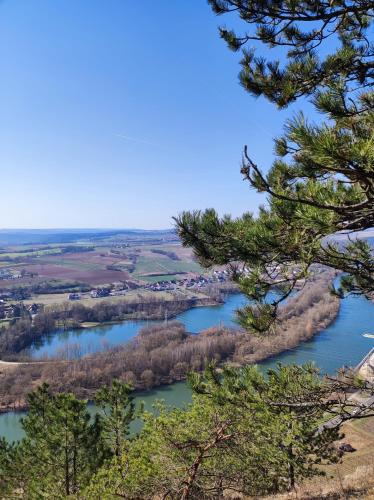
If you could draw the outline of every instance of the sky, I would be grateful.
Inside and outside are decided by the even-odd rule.
[[[244,91],[238,83],[239,55],[231,53],[219,37],[217,27],[230,20],[215,16],[206,1],[145,0],[1,0],[0,9],[0,228],[167,228],[172,226],[172,216],[186,210],[216,208],[219,213],[237,216],[247,211],[255,211],[264,198],[255,193],[242,179],[239,171],[243,145],[247,144],[252,158],[266,171],[273,159],[273,138],[281,133],[284,120],[299,108],[280,111],[262,98],[256,100]]]

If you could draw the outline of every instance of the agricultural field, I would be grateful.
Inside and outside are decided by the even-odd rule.
[[[152,249],[144,249],[137,260],[136,266],[133,275],[136,279],[151,282],[174,279],[180,279],[190,274],[200,274],[203,272],[201,268],[193,259],[191,251],[183,252],[183,247],[177,248],[173,247],[171,250],[169,246],[159,247]],[[173,254],[179,258],[170,258],[169,256],[155,253],[155,250],[161,250]]]
[[[126,295],[101,297],[102,298],[92,298],[89,292],[85,292],[80,295],[80,300],[79,302],[86,306],[91,307],[101,302],[118,303],[140,301],[140,299],[150,299],[157,296],[157,299],[168,301],[171,300],[175,300],[176,296],[173,292],[164,291],[155,293],[151,291],[140,289],[127,292]],[[52,293],[50,294],[39,294],[23,301],[25,305],[32,305],[35,301],[46,306],[57,304],[62,304],[67,302],[67,293]],[[206,298],[206,294],[188,290],[178,290],[178,297],[185,300],[193,298]]]
[[[43,249],[43,246],[39,249],[33,248],[29,250],[23,251],[12,249],[8,252],[4,251],[0,252],[0,257],[2,261],[17,261],[17,259],[24,259],[36,257],[40,257],[48,255],[61,254],[62,252],[61,247],[47,248]]]
[[[95,239],[91,238],[59,243],[55,241],[47,243],[7,245],[2,243],[0,247],[0,296],[10,294],[16,300],[38,301],[46,304],[66,300],[68,293],[79,292],[85,300],[90,300],[90,290],[102,287],[123,287],[128,290],[129,296],[133,296],[132,288],[143,287],[153,283],[188,278],[203,274],[203,270],[195,260],[191,250],[182,247],[173,232],[150,232],[138,232],[122,233],[116,236],[112,234],[108,236],[101,234]]]
[[[95,251],[58,255],[49,255],[38,259],[38,261],[30,263],[25,268],[27,272],[36,274],[40,277],[48,279],[65,279],[78,281],[90,285],[101,285],[110,283],[114,281],[119,281],[129,279],[129,273],[107,268],[116,263],[116,259],[100,252]]]

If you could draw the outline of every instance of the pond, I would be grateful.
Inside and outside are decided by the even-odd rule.
[[[44,337],[37,343],[31,346],[31,355],[35,358],[39,358],[45,356],[53,356],[64,350],[69,348],[83,355],[100,351],[106,348],[122,344],[135,336],[142,327],[149,326],[153,324],[162,323],[161,321],[131,321],[127,320],[120,323],[84,329],[78,329],[54,332]],[[223,304],[212,306],[197,307],[178,314],[174,319],[180,321],[185,324],[187,331],[195,333],[220,323],[232,327],[238,327],[234,321],[234,312],[246,302],[245,297],[241,294],[229,294]]]

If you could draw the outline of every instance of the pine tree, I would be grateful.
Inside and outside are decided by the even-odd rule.
[[[89,459],[92,448],[91,434],[93,429],[90,423],[90,415],[87,410],[87,402],[79,400],[71,394],[62,393],[54,395],[49,394],[49,386],[45,384],[28,396],[29,413],[21,422],[27,436],[19,446],[19,463],[21,468],[27,471],[28,480],[25,489],[28,498],[39,498],[44,497],[62,498],[77,493],[83,485],[87,483],[92,472]]]
[[[289,0],[208,0],[214,12],[219,15],[228,14],[234,12],[242,22],[238,24],[249,28],[241,33],[224,27],[220,27],[220,35],[234,52],[242,49],[241,71],[239,75],[240,82],[245,89],[255,96],[264,96],[282,108],[302,96],[313,96],[316,90],[341,80],[352,83],[352,92],[358,83],[362,88],[371,83],[374,75],[373,48],[370,38],[369,31],[373,17],[374,2],[370,0],[303,0],[299,1]],[[283,67],[279,60],[269,60],[264,57],[256,57],[256,47],[261,43],[268,49],[283,49],[285,60]]]
[[[339,459],[334,443],[341,438],[340,425],[318,431],[320,423],[327,418],[328,414],[346,414],[345,403],[332,396],[341,390],[338,384],[320,378],[318,370],[312,363],[301,366],[278,364],[276,368],[268,370],[266,376],[255,366],[248,366],[239,370],[227,367],[219,374],[212,364],[206,370],[204,375],[190,375],[190,383],[196,393],[209,397],[217,407],[228,405],[235,412],[241,413],[246,426],[251,423],[250,431],[245,441],[238,440],[236,446],[243,447],[243,454],[247,453],[247,462],[241,472],[244,488],[248,486],[248,474],[253,468],[253,463],[262,471],[263,477],[252,482],[252,492],[245,490],[248,494],[268,493],[293,489],[296,483],[303,479],[323,474],[317,466],[323,463],[336,463]],[[252,442],[248,453],[247,440]],[[267,484],[267,490],[260,490]]]
[[[190,381],[194,392],[193,403],[184,409],[170,409],[161,404],[157,405],[155,415],[144,413],[144,426],[138,438],[129,442],[126,452],[105,465],[94,478],[84,494],[86,498],[154,498],[155,493],[163,498],[188,499],[221,498],[224,492],[255,496],[275,493],[291,489],[304,478],[309,478],[323,474],[318,465],[334,463],[339,459],[334,443],[339,437],[339,426],[318,432],[319,423],[331,412],[339,411],[339,405],[331,397],[335,388],[319,377],[316,369],[310,365],[302,367],[280,366],[265,375],[253,366],[238,370],[226,368],[219,374],[213,365],[207,369],[204,375],[192,375]]]
[[[314,265],[326,265],[346,273],[338,292],[341,297],[346,292],[370,294],[374,291],[374,261],[372,251],[367,243],[354,237],[355,233],[374,226],[374,123],[373,103],[374,48],[370,37],[374,12],[374,1],[283,1],[209,0],[216,13],[236,12],[250,30],[242,35],[222,27],[221,35],[233,50],[243,50],[240,79],[244,88],[256,96],[262,95],[282,108],[304,96],[309,98],[317,110],[325,116],[325,122],[313,125],[301,112],[286,123],[284,135],[275,141],[276,159],[266,175],[244,147],[241,173],[250,186],[267,195],[267,205],[261,208],[257,217],[247,213],[236,219],[227,216],[221,219],[214,210],[185,212],[175,219],[183,245],[191,246],[203,265],[225,264],[232,267],[234,279],[238,281],[243,291],[255,304],[239,312],[239,320],[243,327],[255,333],[271,333],[279,304],[288,297],[299,283],[308,280]],[[275,47],[285,50],[283,68],[280,62],[256,57],[254,50],[248,50],[248,43],[265,44],[269,51]],[[272,304],[266,304],[265,297],[274,283],[282,293]],[[339,244],[330,237],[337,232],[348,234],[347,244]],[[324,47],[328,38],[333,38],[331,45]],[[332,53],[324,55],[332,45]]]
[[[101,436],[111,451],[116,457],[120,457],[123,451],[125,443],[129,433],[129,427],[135,416],[135,405],[133,401],[133,396],[131,396],[132,388],[127,384],[121,382],[115,379],[110,386],[105,386],[99,389],[95,396],[95,404],[101,408],[103,413],[101,425],[102,429]]]

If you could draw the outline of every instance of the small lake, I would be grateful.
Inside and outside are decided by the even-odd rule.
[[[131,321],[127,320],[117,324],[96,327],[92,328],[71,330],[54,332],[46,336],[31,347],[31,353],[32,357],[37,358],[48,356],[54,356],[60,352],[70,347],[83,355],[100,351],[107,348],[122,344],[135,336],[142,327],[162,323],[162,321],[152,321],[148,320],[136,321]],[[238,327],[234,320],[234,316],[235,310],[243,306],[246,302],[245,297],[241,294],[229,294],[223,304],[215,306],[197,307],[186,311],[177,315],[173,320],[177,320],[185,324],[187,331],[195,333],[220,323],[230,327]]]
[[[369,332],[374,333],[374,304],[362,297],[349,297],[342,301],[338,316],[334,322],[324,330],[310,340],[291,350],[260,363],[261,367],[265,369],[273,367],[279,362],[286,364],[293,363],[301,364],[312,360],[321,369],[322,373],[333,373],[343,365],[355,366],[374,345],[374,339],[362,337],[363,333]],[[197,332],[221,322],[228,326],[234,326],[233,317],[234,311],[246,301],[240,293],[228,297],[224,305],[213,307],[195,308],[178,315],[176,319],[185,323],[188,331]],[[114,346],[129,339],[147,322],[132,322],[132,325],[124,323],[104,328],[104,336],[101,328],[84,331],[65,332],[62,340],[87,340],[86,335],[91,336],[91,340],[98,342],[107,334]],[[154,401],[162,398],[168,405],[181,406],[191,400],[191,392],[184,382],[158,388],[148,392],[137,394],[137,401],[144,401],[146,409],[151,409]],[[18,440],[24,435],[20,425],[21,413],[9,412],[0,415],[0,436],[4,436],[9,440]],[[57,334],[47,340],[40,348],[51,353],[55,352]],[[94,412],[95,408],[91,405],[90,410]]]

